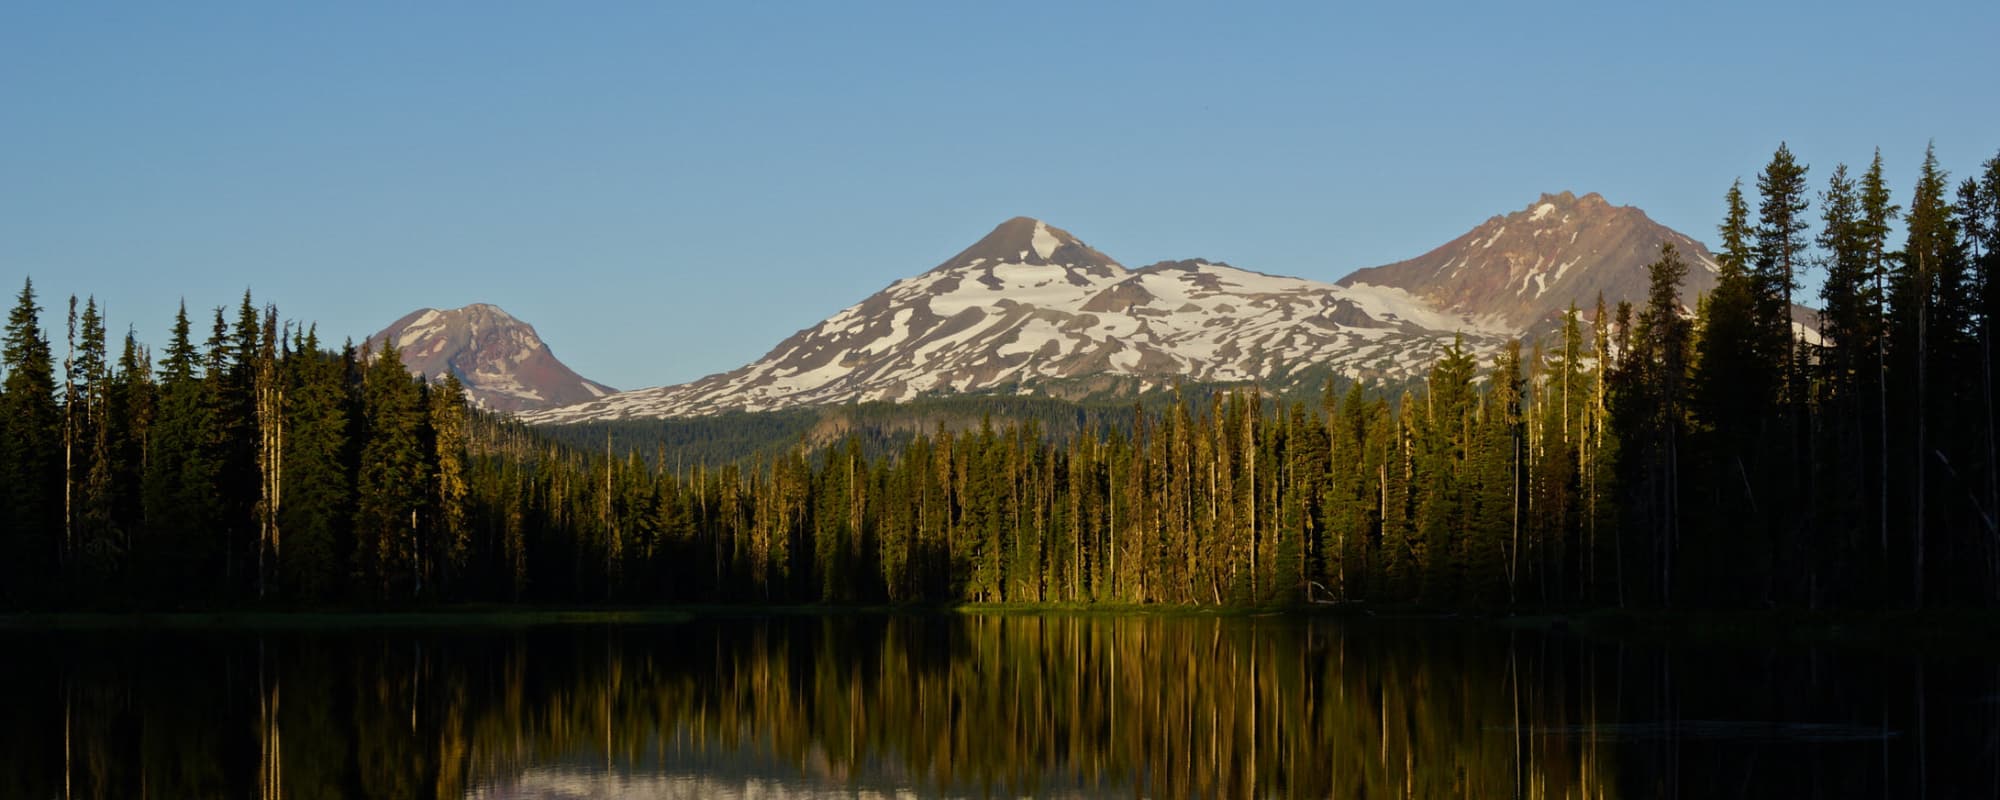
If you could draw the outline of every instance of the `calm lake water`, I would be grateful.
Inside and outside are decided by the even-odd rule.
[[[0,633],[0,797],[574,798],[985,797],[2000,797],[2000,663],[1976,657],[1924,657],[1864,650],[1639,647],[1445,621],[1360,623],[1285,617],[832,615],[700,617],[683,623],[373,630]]]

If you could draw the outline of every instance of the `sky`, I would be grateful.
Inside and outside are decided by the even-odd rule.
[[[182,300],[202,331],[215,306],[235,307],[245,291],[333,341],[362,338],[415,309],[490,302],[535,325],[556,356],[585,376],[625,389],[683,382],[752,362],[781,340],[895,281],[933,267],[1016,214],[1046,219],[1129,266],[1199,256],[1265,272],[1324,280],[1424,253],[1492,216],[1524,208],[1545,191],[1593,192],[1710,242],[1731,180],[1753,176],[1786,141],[1819,189],[1836,161],[1863,166],[1879,146],[1902,204],[1928,142],[1958,177],[2000,152],[2000,2],[1958,3],[699,3],[9,3],[0,8],[0,288],[11,296],[31,276],[59,354],[67,296],[96,296],[118,335],[129,326],[157,351]]]

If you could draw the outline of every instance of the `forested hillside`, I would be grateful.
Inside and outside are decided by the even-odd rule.
[[[858,437],[864,453],[873,459],[900,452],[919,434],[975,431],[983,424],[1039,423],[1042,434],[1061,444],[1076,436],[1115,429],[1130,430],[1139,414],[1160,411],[1183,401],[1205,403],[1214,396],[1252,387],[1245,384],[1190,383],[1113,398],[1074,400],[1039,395],[989,392],[930,396],[899,402],[878,401],[755,412],[727,412],[719,415],[533,425],[540,436],[584,450],[609,451],[621,457],[635,452],[650,464],[681,472],[696,466],[753,465],[802,446],[811,452]],[[1317,400],[1323,389],[1266,395],[1289,400]],[[1353,381],[1335,378],[1332,385],[1343,389]]]
[[[1513,344],[1487,365],[1452,347],[1420,387],[1389,393],[1352,385],[1304,402],[1239,391],[1182,398],[1120,419],[1077,418],[1078,434],[1055,436],[1031,414],[962,431],[924,426],[897,443],[813,442],[724,466],[570,437],[563,443],[506,419],[468,413],[460,386],[413,380],[392,351],[334,350],[245,296],[232,323],[220,308],[200,347],[184,310],[157,360],[129,333],[114,360],[96,303],[70,301],[60,363],[25,284],[7,324],[0,406],[0,491],[5,491],[0,598],[14,607],[188,606],[436,601],[1103,601],[1213,604],[1353,600],[1493,605],[1562,603],[1733,606],[1989,604],[2000,598],[2000,462],[1995,459],[1993,318],[2000,304],[2000,156],[1954,187],[1928,153],[1915,191],[1896,204],[1875,158],[1858,176],[1837,165],[1814,190],[1805,167],[1782,145],[1753,183],[1728,190],[1713,293],[1684,295],[1685,254],[1663,247],[1645,304],[1571,311],[1548,341]],[[1789,314],[1808,270],[1821,277],[1821,339],[1804,336]]]

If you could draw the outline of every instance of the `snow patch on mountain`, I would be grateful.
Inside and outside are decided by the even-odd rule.
[[[1040,258],[1045,260],[1050,258],[1061,243],[1059,239],[1049,231],[1048,226],[1044,223],[1037,220],[1031,242],[1031,246],[1033,250]]]

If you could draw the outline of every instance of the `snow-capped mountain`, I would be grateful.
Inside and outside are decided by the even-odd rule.
[[[1025,217],[1006,221],[968,249],[921,275],[903,280],[789,338],[751,365],[681,385],[644,389],[522,415],[532,423],[680,416],[869,400],[904,400],[928,393],[958,393],[991,390],[1031,392],[1065,380],[1110,376],[1131,380],[1141,389],[1183,381],[1281,383],[1305,367],[1324,367],[1350,375],[1404,377],[1420,373],[1461,333],[1470,347],[1484,351],[1505,340],[1512,328],[1488,316],[1440,311],[1404,289],[1357,281],[1344,285],[1268,275],[1211,261],[1178,261],[1130,270],[1062,229]]]
[[[1344,285],[1368,284],[1406,289],[1440,310],[1498,320],[1518,331],[1527,331],[1563,313],[1573,302],[1588,316],[1600,292],[1611,305],[1622,299],[1639,302],[1647,295],[1647,265],[1658,259],[1662,242],[1672,242],[1690,267],[1681,292],[1688,303],[1714,289],[1718,264],[1702,243],[1655,222],[1637,207],[1612,205],[1595,192],[1578,197],[1568,192],[1544,195],[1520,211],[1491,218],[1465,234],[1417,258],[1355,272],[1339,282]]]
[[[393,340],[405,365],[414,374],[435,380],[449,374],[457,376],[472,403],[489,410],[516,412],[572,404],[613,394],[617,390],[579,376],[556,358],[531,325],[492,305],[475,304],[452,310],[422,309],[412,312],[367,339],[369,350],[378,352],[386,341]]]
[[[1107,386],[1144,390],[1180,382],[1252,382],[1278,389],[1317,379],[1328,371],[1363,378],[1403,379],[1420,376],[1457,336],[1483,360],[1510,337],[1543,335],[1572,302],[1589,314],[1600,292],[1609,303],[1644,300],[1648,264],[1658,257],[1661,242],[1673,242],[1691,265],[1682,293],[1689,304],[1714,286],[1716,263],[1703,244],[1653,221],[1637,208],[1612,205],[1599,195],[1546,194],[1520,211],[1494,218],[1419,258],[1355,272],[1335,283],[1275,276],[1204,260],[1165,262],[1131,270],[1063,230],[1024,216],[1007,221],[969,248],[925,273],[900,281],[785,340],[755,363],[685,384],[637,390],[521,415],[531,423],[688,416],[980,391],[1078,393]]]

